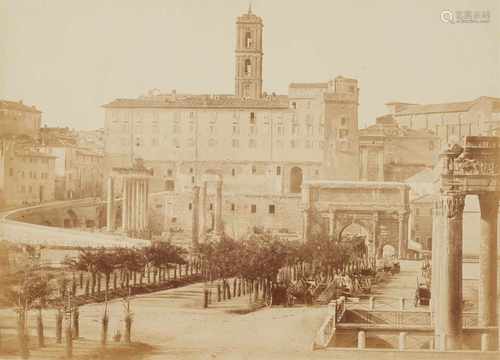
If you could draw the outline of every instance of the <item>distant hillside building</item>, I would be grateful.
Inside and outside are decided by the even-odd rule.
[[[366,181],[404,181],[414,175],[426,169],[430,169],[436,162],[439,149],[439,140],[429,129],[409,129],[398,125],[392,115],[387,115],[376,119],[376,124],[364,129],[360,129],[359,134],[360,164],[360,179]]]
[[[27,106],[21,101],[17,102],[4,100],[0,100],[0,137],[4,137],[25,135],[34,138],[36,138],[41,125],[41,111],[34,106]]]
[[[77,131],[77,142],[79,147],[83,148],[90,149],[95,152],[103,154],[104,152],[104,147],[105,133],[103,128],[92,130],[81,130]]]
[[[6,207],[40,203],[54,200],[55,196],[55,157],[39,151],[34,148],[32,143],[21,143],[5,139],[0,141],[0,207]]]
[[[79,146],[78,141],[78,133],[68,128],[50,128],[46,127],[41,129],[41,150],[46,153],[55,156],[55,197],[59,200],[63,200],[90,197],[101,197],[103,189],[103,154],[93,149],[89,149]]]
[[[433,131],[440,139],[442,144],[446,144],[451,140],[463,141],[464,137],[470,135],[487,135],[491,134],[500,127],[500,98],[496,98],[483,96],[471,101],[436,104],[416,104],[396,102],[386,103],[391,113],[400,126],[412,129],[427,129]]]

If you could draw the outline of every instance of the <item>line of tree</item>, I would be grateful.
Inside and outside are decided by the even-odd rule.
[[[191,275],[199,270],[198,263],[189,260],[187,250],[166,242],[156,242],[145,248],[81,249],[76,257],[63,259],[63,271],[41,267],[34,251],[28,251],[29,260],[21,271],[15,271],[5,275],[0,280],[0,294],[4,303],[12,305],[17,313],[17,328],[21,357],[29,358],[29,340],[27,322],[30,311],[36,310],[38,347],[45,347],[45,342],[42,309],[50,307],[56,309],[56,343],[62,343],[64,314],[71,313],[71,324],[67,322],[65,339],[71,349],[71,339],[79,337],[79,313],[76,298],[78,286],[82,291],[82,295],[90,300],[102,300],[106,302],[102,319],[101,343],[106,346],[107,338],[108,317],[107,304],[111,290],[120,290],[120,294],[115,294],[124,300],[124,342],[131,342],[132,315],[129,298],[135,286],[148,286],[153,289],[168,279],[172,280],[180,278],[182,269],[184,269],[184,276]],[[73,299],[71,309],[68,309],[68,298]],[[173,268],[173,277],[170,276]],[[119,288],[118,279],[121,283]]]
[[[66,258],[63,262],[73,274],[79,274],[79,280],[73,282],[74,286],[78,285],[84,289],[85,296],[102,296],[102,282],[104,282],[104,297],[108,299],[110,289],[117,290],[117,288],[127,289],[143,285],[146,279],[148,284],[158,285],[169,277],[169,270],[174,268],[174,276],[177,277],[177,269],[184,265],[185,272],[194,270],[195,264],[188,260],[188,254],[186,249],[165,242],[156,242],[147,247],[139,248],[81,249],[77,258]]]
[[[228,286],[227,281],[231,278],[239,279],[249,286],[250,291],[261,289],[263,298],[274,284],[286,277],[289,279],[293,276],[287,275],[293,273],[295,278],[332,278],[335,272],[342,272],[351,273],[373,271],[372,264],[368,261],[364,237],[358,236],[350,236],[347,241],[342,241],[320,234],[313,236],[308,242],[304,242],[282,240],[268,232],[256,228],[242,239],[237,241],[225,235],[215,241],[199,245],[198,252],[204,278],[209,281],[218,280],[224,292]]]

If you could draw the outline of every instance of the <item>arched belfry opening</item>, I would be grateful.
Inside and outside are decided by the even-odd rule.
[[[244,65],[244,67],[245,75],[250,76],[252,73],[252,66],[251,61],[250,59],[246,59]]]
[[[252,36],[250,31],[247,31],[245,35],[245,47],[248,49],[252,47],[253,41]]]
[[[299,167],[293,167],[290,172],[290,193],[300,193],[301,191],[303,179],[303,173],[301,168]]]
[[[262,18],[256,15],[252,12],[248,11],[237,18],[237,34],[235,54],[236,58],[235,89],[235,96],[255,99],[262,98],[262,75],[263,53],[262,45],[263,23]]]

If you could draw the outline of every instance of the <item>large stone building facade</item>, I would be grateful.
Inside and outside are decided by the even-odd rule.
[[[402,126],[412,129],[427,129],[433,131],[435,135],[439,137],[442,145],[448,144],[451,141],[464,141],[466,136],[490,135],[494,135],[500,126],[500,98],[496,98],[483,96],[471,101],[458,102],[454,103],[430,104],[416,104],[396,102],[386,103],[397,122]]]
[[[34,106],[27,106],[21,101],[17,102],[4,100],[0,100],[0,137],[26,135],[35,138],[38,134],[41,124],[41,111]]]
[[[55,157],[55,197],[59,200],[64,200],[91,197],[99,197],[103,195],[103,169],[104,167],[103,154],[97,149],[83,147],[79,144],[78,132],[65,128],[53,128],[43,127],[40,132],[40,150]]]
[[[18,206],[30,204],[36,204],[48,201],[54,200],[55,196],[55,157],[36,150],[31,145],[31,143],[23,144],[10,140],[0,140],[0,207],[5,207]]]
[[[392,114],[376,118],[376,124],[359,131],[360,151],[360,180],[371,181],[404,181],[418,173],[427,169],[431,169],[437,161],[440,139],[427,129],[411,129],[398,125]]]

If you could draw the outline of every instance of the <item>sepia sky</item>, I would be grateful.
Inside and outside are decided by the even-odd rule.
[[[248,9],[248,0],[44,0],[0,0],[0,99],[22,100],[28,105],[34,104],[43,111],[43,122],[51,126],[67,126],[83,129],[102,127],[104,115],[101,105],[118,97],[136,97],[153,88],[170,91],[197,93],[233,93],[234,73],[235,18]],[[428,103],[470,100],[483,95],[500,97],[500,5],[497,0],[415,0],[411,1],[389,0],[253,0],[253,11],[264,19],[264,90],[285,94],[291,81],[304,82],[325,81],[339,75],[358,78],[360,90],[359,124],[361,128],[386,112],[384,102],[401,101]],[[490,11],[490,23],[451,24],[441,21],[441,10],[460,11]]]

